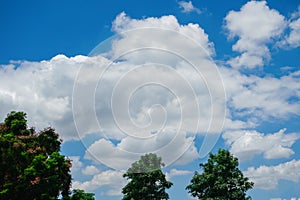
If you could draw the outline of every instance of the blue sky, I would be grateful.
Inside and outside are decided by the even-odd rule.
[[[217,1],[156,1],[131,1],[3,1],[0,10],[0,112],[3,119],[10,110],[22,110],[28,113],[29,124],[39,129],[48,126],[54,126],[64,140],[62,152],[73,160],[73,186],[94,192],[98,199],[121,199],[120,189],[127,183],[121,175],[126,168],[143,153],[154,152],[159,154],[167,165],[163,170],[175,185],[169,190],[170,200],[191,199],[185,188],[200,163],[206,161],[208,151],[216,152],[220,148],[229,149],[240,161],[240,168],[256,185],[249,193],[253,199],[285,199],[300,198],[300,129],[299,125],[300,103],[300,3],[296,1],[232,1],[221,4]]]

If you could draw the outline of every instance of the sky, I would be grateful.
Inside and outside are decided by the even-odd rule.
[[[274,199],[295,199],[300,198],[300,62],[300,2],[295,0],[283,2],[278,0],[268,1],[247,1],[241,0],[229,1],[220,5],[220,1],[177,1],[173,0],[115,1],[68,1],[16,1],[1,1],[0,14],[0,105],[1,122],[11,110],[23,111],[27,113],[29,125],[41,130],[48,126],[54,127],[63,140],[61,152],[72,160],[73,187],[96,193],[96,199],[117,200],[122,198],[121,190],[128,182],[121,176],[127,168],[142,155],[153,152],[161,156],[166,166],[162,170],[174,185],[168,192],[172,200],[192,199],[185,189],[196,170],[200,172],[199,164],[207,161],[209,152],[216,153],[220,147],[227,149],[239,159],[239,169],[256,184],[248,193],[255,200]]]

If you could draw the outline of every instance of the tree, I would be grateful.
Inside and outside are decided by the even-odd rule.
[[[202,174],[195,172],[190,184],[186,188],[192,196],[202,200],[214,199],[215,200],[246,200],[252,198],[246,195],[246,191],[253,187],[254,183],[249,182],[248,178],[243,176],[242,172],[238,168],[238,159],[232,155],[231,155],[229,151],[223,149],[219,149],[218,153],[215,155],[211,153],[208,160],[206,164],[200,164],[200,167],[204,169]]]
[[[61,142],[58,135],[53,128],[47,128],[38,133],[32,128],[27,128],[26,114],[23,112],[13,112],[9,113],[4,121],[4,123],[0,124],[0,199],[8,199],[12,200],[19,199],[29,200],[36,199],[57,199],[61,195],[64,200],[70,199],[71,174],[70,173],[71,161],[67,158],[59,153]]]
[[[162,163],[161,158],[154,154],[150,153],[143,156],[141,156],[140,160],[133,163],[131,166],[123,176],[125,178],[130,179],[130,182],[121,190],[124,195],[123,200],[130,200],[134,199],[143,200],[154,200],[169,199],[169,195],[165,190],[170,188],[173,184],[166,180],[165,176],[160,168],[165,165]]]
[[[73,190],[73,194],[70,199],[71,200],[94,200],[94,194],[90,193],[86,193],[82,190],[77,189]]]

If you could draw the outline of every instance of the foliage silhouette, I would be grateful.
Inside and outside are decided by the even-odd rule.
[[[254,184],[248,180],[248,178],[243,176],[242,172],[238,168],[238,159],[231,155],[229,151],[223,149],[219,149],[218,153],[215,155],[211,153],[208,160],[206,164],[200,164],[200,167],[204,169],[202,174],[195,172],[190,184],[186,188],[192,196],[202,200],[207,200],[211,199],[220,200],[246,200],[252,198],[246,195],[246,191],[252,188]]]
[[[70,171],[71,165],[71,161],[59,153],[61,142],[58,135],[53,128],[47,128],[37,134],[34,128],[27,128],[26,114],[23,112],[14,112],[9,113],[4,121],[0,126],[0,199],[8,199],[13,200],[22,199],[27,200],[38,199],[58,199],[59,195],[64,200],[74,199],[78,193],[85,194],[83,191],[73,191],[73,196],[70,196],[71,176]],[[91,200],[92,198],[86,198],[87,200]],[[90,195],[85,196],[90,197]],[[85,198],[80,198],[82,200]]]
[[[134,199],[139,200],[154,200],[169,199],[169,195],[165,190],[170,188],[173,184],[166,180],[165,176],[160,168],[165,164],[162,163],[161,158],[155,154],[152,153],[141,156],[140,160],[133,163],[131,166],[123,176],[131,181],[122,189],[123,196],[123,200],[130,200]]]

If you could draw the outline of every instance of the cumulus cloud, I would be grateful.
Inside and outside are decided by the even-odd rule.
[[[125,169],[142,154],[150,152],[155,152],[162,157],[164,162],[168,165],[175,161],[180,164],[189,162],[196,158],[198,154],[191,137],[186,134],[194,134],[206,132],[213,133],[220,133],[225,115],[225,98],[224,89],[217,68],[209,57],[214,54],[213,44],[209,40],[203,29],[196,24],[180,25],[174,16],[165,16],[158,18],[149,17],[141,20],[132,19],[122,12],[113,23],[113,30],[120,36],[112,39],[111,43],[112,49],[104,55],[113,60],[112,64],[99,69],[98,73],[93,73],[95,77],[90,77],[89,69],[79,72],[80,80],[87,80],[86,76],[92,80],[97,80],[102,71],[101,81],[96,82],[96,113],[104,133],[109,138],[119,139],[119,143],[115,144],[103,138],[94,143],[87,151],[86,158],[103,162],[111,167],[118,169]],[[91,95],[85,83],[84,87],[80,85],[74,90],[75,96],[74,116],[80,115],[83,105],[84,98]],[[84,105],[91,107],[85,110],[92,110],[95,102],[90,102]],[[102,50],[99,46],[92,51],[93,56]],[[172,156],[167,156],[168,152],[172,152]],[[78,115],[76,108],[79,104]]]
[[[229,38],[238,37],[238,41],[233,45],[232,49],[242,54],[228,61],[231,66],[235,68],[247,68],[252,69],[259,66],[263,66],[265,62],[270,59],[270,52],[267,44],[271,42],[275,38],[277,38],[282,35],[287,23],[284,16],[283,16],[276,10],[269,8],[266,1],[249,1],[238,11],[230,11],[225,18],[225,27],[229,33]]]
[[[113,23],[113,29],[118,36],[111,39],[111,49],[103,53],[100,44],[91,54],[101,54],[93,57],[79,56],[68,58],[60,54],[48,61],[34,62],[17,62],[1,67],[0,76],[1,113],[7,113],[10,109],[23,110],[28,113],[31,126],[37,124],[40,129],[49,125],[54,126],[66,142],[67,140],[84,138],[88,133],[97,133],[102,138],[88,149],[92,150],[99,143],[105,143],[109,150],[110,139],[117,139],[117,146],[126,151],[154,152],[166,145],[166,149],[174,152],[175,157],[169,157],[176,160],[167,160],[166,151],[159,152],[167,164],[177,160],[177,163],[186,163],[196,158],[198,153],[191,136],[198,133],[217,133],[221,131],[225,113],[225,94],[218,69],[210,58],[214,53],[213,44],[209,41],[208,36],[198,24],[180,25],[175,16],[165,16],[158,18],[148,18],[140,20],[132,19],[122,12]],[[132,143],[142,143],[135,149],[129,149]],[[127,156],[123,156],[127,163],[134,161]],[[171,130],[167,134],[159,135],[165,130]],[[146,143],[148,137],[153,137]]]
[[[72,163],[71,172],[74,173],[78,172],[82,168],[83,164],[80,160],[80,156],[71,156],[70,159]]]
[[[300,18],[299,18],[296,20],[292,21],[289,25],[289,26],[291,29],[290,35],[286,38],[286,40],[289,45],[290,46],[295,48],[299,46],[300,46]]]
[[[248,76],[237,71],[224,68],[220,68],[226,90],[228,106],[230,108],[229,112],[237,118],[241,117],[245,117],[249,120],[247,124],[255,128],[255,124],[259,124],[261,120],[276,119],[285,119],[292,115],[297,116],[300,111],[300,105],[299,101],[295,101],[296,99],[300,99],[300,85],[296,83],[300,82],[299,71],[294,72],[278,78],[269,76],[261,77],[252,75]]]
[[[171,15],[158,18],[154,17],[149,17],[141,20],[137,19],[133,19],[126,15],[127,14],[123,12],[117,16],[113,23],[112,29],[115,33],[120,34],[122,38],[114,41],[113,48],[113,55],[121,55],[129,50],[145,47],[152,47],[170,50],[188,58],[195,54],[190,50],[199,48],[198,44],[205,50],[199,51],[198,49],[197,55],[201,58],[209,56],[214,54],[214,48],[213,43],[209,41],[208,36],[202,28],[197,24],[190,23],[186,25],[181,25],[175,16]],[[140,28],[138,35],[128,34],[131,30],[135,30]],[[153,57],[151,61],[156,61]],[[192,53],[188,56],[187,52]],[[163,30],[172,30],[170,31],[165,31]],[[181,37],[183,36],[188,38]]]
[[[277,44],[280,44],[278,45],[284,48],[296,48],[300,46],[300,7],[298,7],[298,11],[294,13],[293,13],[291,18],[288,22],[289,34],[285,36],[285,38]]]
[[[71,173],[72,173],[72,177],[74,180],[72,183],[72,188],[75,189],[82,189],[89,192],[94,192],[98,189],[102,187],[106,187],[110,188],[102,195],[117,196],[121,195],[121,191],[122,187],[128,182],[122,177],[124,171],[120,171],[108,170],[100,172],[100,171],[96,166],[92,165],[85,166],[84,162],[82,161],[81,160],[80,156],[72,156],[68,158],[70,158],[72,162]],[[87,180],[91,176],[93,177],[89,180]],[[80,181],[80,180],[84,180],[85,181]]]
[[[180,176],[188,175],[193,174],[193,172],[188,170],[183,170],[171,169],[170,171],[166,173],[166,179],[169,180],[173,178],[173,177]]]
[[[163,163],[167,166],[174,163],[174,162],[178,165],[186,164],[198,158],[198,153],[193,141],[193,137],[188,137],[183,133],[176,133],[168,131],[164,131],[156,135],[149,139],[145,140],[138,139],[130,137],[127,137],[121,140],[121,142],[116,145],[109,141],[104,139],[101,139],[92,144],[86,151],[85,158],[92,160],[96,162],[100,162],[112,168],[120,170],[124,170],[128,169],[133,162],[139,159],[141,155],[149,152],[153,152],[162,158]]]
[[[29,124],[39,129],[49,126],[55,126],[58,132],[60,132],[64,139],[76,138],[75,128],[72,124],[71,103],[72,86],[78,69],[85,60],[90,59],[82,56],[77,56],[72,58],[68,58],[62,55],[58,55],[48,61],[35,62],[21,61],[17,63],[13,63],[9,65],[1,66],[0,71],[0,113],[2,113],[2,117],[11,110],[19,110],[24,111],[28,114]]]
[[[82,182],[78,181],[74,181],[72,184],[72,188],[77,189],[81,189],[90,192],[99,188],[103,187],[107,187],[109,188],[107,192],[102,195],[117,196],[121,195],[122,188],[126,185],[127,181],[127,180],[122,177],[124,172],[124,171],[107,170],[93,176],[92,180]]]
[[[99,173],[100,171],[98,168],[92,165],[88,165],[90,166],[86,166],[86,167],[82,169],[82,173],[85,175],[94,175]]]
[[[71,174],[73,179],[76,180],[81,180],[81,179],[86,177],[84,176],[88,174],[83,173],[84,168],[85,170],[84,162],[82,161],[80,156],[73,156],[69,157],[71,161],[72,164],[71,169]]]
[[[100,135],[88,149],[85,157],[97,161],[102,159],[92,156],[88,157],[89,152],[95,155],[102,152],[106,162],[116,163],[117,158],[123,168],[139,158],[142,153],[157,152],[167,164],[171,163],[176,160],[176,164],[182,164],[190,162],[199,156],[193,140],[194,134],[219,134],[222,130],[225,119],[225,129],[243,129],[256,126],[258,122],[272,118],[282,118],[299,113],[300,109],[299,101],[294,100],[300,98],[299,71],[279,78],[271,77],[246,76],[235,70],[215,65],[209,56],[215,55],[214,46],[205,32],[198,24],[191,24],[181,25],[174,16],[151,17],[143,19],[133,19],[122,13],[114,20],[112,30],[118,35],[109,40],[109,49],[100,45],[91,52],[92,57],[84,56],[67,57],[59,55],[47,61],[35,62],[21,61],[0,67],[0,113],[7,113],[11,110],[23,110],[28,113],[30,125],[35,126],[40,129],[49,125],[54,126],[65,141],[84,138],[90,133]],[[230,25],[230,30],[241,39],[248,38],[259,41],[269,38],[265,33],[259,33],[251,38],[244,29],[240,29]],[[239,13],[248,12],[249,6],[257,6],[271,15],[275,15],[279,18],[273,10],[267,10],[265,3],[250,2],[248,6],[244,6]],[[281,32],[272,26],[265,31],[275,36]],[[90,168],[85,169],[87,174],[97,173]],[[228,107],[226,108],[224,86],[227,93]],[[166,156],[168,151],[174,153],[172,157]],[[137,153],[124,155],[124,152]],[[224,116],[227,108],[228,115]]]
[[[296,183],[299,183],[300,175],[300,161],[294,160],[287,162],[274,166],[266,166],[264,165],[257,168],[251,167],[246,170],[248,171],[243,172],[245,176],[250,178],[250,180],[254,182],[254,187],[266,190],[270,190],[274,189],[278,186],[278,182],[281,180],[285,180],[292,181]]]
[[[195,7],[194,6],[191,1],[187,2],[183,1],[179,1],[178,3],[180,7],[181,8],[183,13],[186,13],[195,12],[199,14],[201,13],[200,9],[199,9]]]
[[[262,154],[267,159],[289,158],[295,152],[291,148],[294,143],[300,138],[300,134],[292,133],[286,134],[284,128],[278,132],[273,134],[265,134],[254,131],[244,130],[246,131],[231,131],[225,132],[222,136],[226,143],[226,144],[230,146],[230,151],[241,160],[251,159],[256,155]]]

